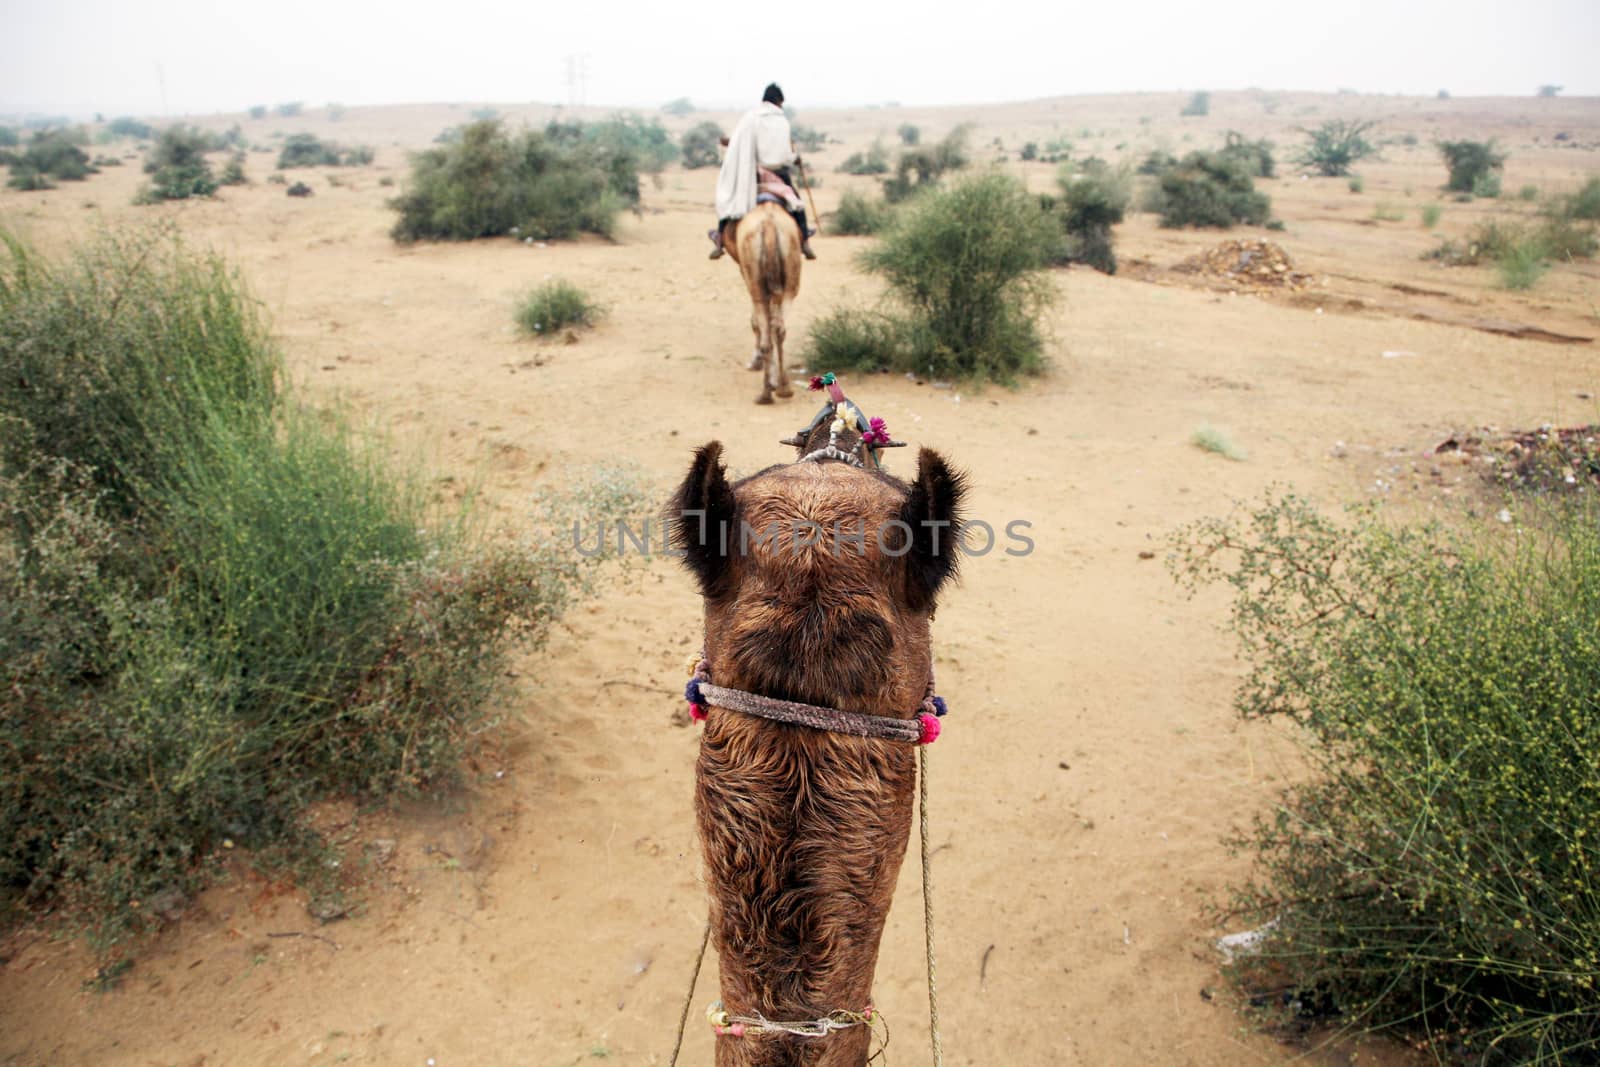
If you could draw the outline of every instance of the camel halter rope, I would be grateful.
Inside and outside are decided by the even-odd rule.
[[[695,660],[685,692],[693,722],[704,722],[709,705],[779,722],[863,737],[913,743],[919,745],[919,824],[931,1048],[935,1067],[943,1067],[936,980],[928,809],[928,770],[927,747],[940,736],[940,720],[948,710],[944,700],[936,694],[933,667],[930,656],[928,684],[917,714],[911,719],[891,718],[784,700],[710,684],[710,665],[703,652]],[[888,1044],[888,1026],[881,1012],[869,1004],[861,1012],[838,1010],[809,1021],[771,1021],[758,1012],[748,1016],[729,1013],[720,1000],[713,1003],[706,1015],[716,1035],[740,1038],[753,1033],[783,1033],[806,1038],[822,1038],[838,1030],[882,1022],[884,1032],[880,1048],[869,1060],[881,1057]],[[675,1067],[699,975],[709,942],[710,925],[707,921],[682,1011],[669,1067]]]

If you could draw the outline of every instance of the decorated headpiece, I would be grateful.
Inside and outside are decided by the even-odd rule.
[[[905,442],[892,440],[884,420],[877,417],[868,418],[845,396],[836,374],[830,372],[810,378],[810,391],[826,391],[827,400],[812,421],[790,438],[779,442],[801,448],[806,446],[812,434],[825,422],[829,423],[829,444],[800,457],[801,462],[836,459],[858,466],[881,467],[878,451],[884,448],[905,446]],[[840,434],[853,430],[858,436],[856,443],[848,449],[839,447]]]

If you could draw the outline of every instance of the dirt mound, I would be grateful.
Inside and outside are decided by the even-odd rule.
[[[1235,286],[1253,289],[1303,289],[1312,282],[1311,275],[1294,269],[1292,260],[1281,246],[1263,239],[1230,239],[1186,259],[1172,268],[1177,272],[1200,275],[1231,283]]]

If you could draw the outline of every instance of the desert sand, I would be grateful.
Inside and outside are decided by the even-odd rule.
[[[1240,675],[1220,590],[1186,600],[1162,563],[1178,526],[1289,484],[1331,506],[1379,495],[1409,509],[1451,508],[1482,493],[1474,470],[1430,455],[1432,446],[1460,428],[1593,422],[1600,383],[1596,344],[1513,339],[1465,323],[1506,319],[1581,338],[1600,336],[1600,267],[1562,264],[1524,294],[1499,289],[1489,268],[1446,268],[1418,259],[1437,239],[1417,221],[1421,204],[1444,203],[1439,235],[1458,236],[1487,213],[1532,211],[1513,199],[1456,204],[1443,196],[1435,137],[1498,137],[1511,154],[1504,187],[1569,191],[1600,169],[1600,101],[1216,93],[1208,118],[1180,119],[1181,94],[1056,99],[982,108],[804,111],[799,118],[843,141],[811,155],[824,231],[805,273],[791,337],[831,307],[872,304],[882,288],[852,262],[870,239],[829,237],[825,217],[843,189],[871,183],[833,173],[844,156],[912,121],[928,140],[969,121],[978,165],[1005,149],[1005,168],[1045,192],[1055,168],[1015,161],[1021,144],[1067,136],[1081,159],[1213,146],[1229,128],[1278,141],[1280,177],[1262,182],[1286,230],[1233,233],[1278,240],[1312,281],[1297,294],[1230,292],[1169,270],[1224,235],[1162,229],[1140,214],[1117,229],[1122,274],[1056,270],[1048,374],[1013,390],[875,376],[845,380],[851,396],[905,440],[935,447],[971,473],[973,513],[996,525],[1028,520],[1036,551],[971,559],[934,622],[939,680],[953,711],[930,759],[944,1049],[952,1065],[1407,1063],[1405,1049],[1386,1043],[1315,1050],[1254,1032],[1219,974],[1217,910],[1248,867],[1221,839],[1270,806],[1300,765],[1282,728],[1238,720],[1230,701]],[[146,948],[112,992],[85,991],[96,964],[82,945],[30,927],[0,943],[0,1063],[33,1065],[556,1064],[665,1064],[706,910],[690,807],[696,734],[682,711],[683,660],[698,646],[698,598],[687,575],[664,559],[617,578],[567,617],[546,649],[519,658],[502,730],[490,738],[466,791],[407,806],[327,804],[317,818],[345,848],[361,905],[342,921],[318,924],[296,890],[264,881],[242,861]],[[205,117],[212,128],[241,121],[251,142],[302,130],[379,147],[373,167],[295,172],[316,194],[298,201],[265,181],[276,155],[250,154],[250,184],[208,201],[135,208],[136,163],[42,194],[0,190],[0,221],[53,251],[111,224],[164,220],[236,262],[267,308],[294,370],[314,399],[343,401],[391,435],[397,456],[428,463],[446,493],[472,483],[508,531],[527,525],[531,490],[602,459],[632,462],[664,500],[697,445],[719,438],[738,474],[791,457],[776,441],[810,418],[811,398],[754,407],[747,300],[732,264],[705,260],[714,171],[669,168],[613,241],[394,245],[385,201],[404,181],[408,156],[476,105],[351,109],[342,119]],[[927,1061],[918,864],[906,863],[876,978],[895,1065]],[[1382,138],[1418,137],[1361,166],[1366,192],[1352,195],[1343,179],[1304,179],[1287,160],[1297,127],[1344,114],[1380,118]],[[606,320],[571,343],[520,340],[510,324],[514,298],[554,275],[577,282],[609,307]],[[709,1063],[712,1038],[700,1015],[716,988],[710,961],[693,1002],[684,1063]],[[1224,427],[1249,456],[1234,463],[1189,443],[1201,423]],[[543,121],[553,109],[499,105],[510,120]],[[1402,221],[1374,220],[1379,200],[1404,210]],[[909,474],[913,450],[891,455],[890,469]],[[708,116],[665,119],[676,132]]]

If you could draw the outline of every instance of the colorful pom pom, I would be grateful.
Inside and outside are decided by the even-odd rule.
[[[706,713],[705,706],[700,703],[690,703],[689,710],[690,717],[693,722],[704,722],[706,718]]]
[[[879,417],[872,417],[869,421],[869,429],[862,436],[862,441],[867,444],[881,446],[889,443],[890,437],[885,421]]]
[[[920,730],[919,744],[930,744],[937,740],[940,735],[941,729],[940,721],[936,716],[921,712],[917,717],[919,722]]]
[[[946,716],[948,709],[946,703],[942,697],[936,695],[932,697],[932,701],[934,708],[934,714],[939,717]]]
[[[810,391],[820,391],[824,388],[824,384],[822,376],[814,376],[810,379],[809,388]]]
[[[700,692],[701,679],[697,677],[690,679],[685,688],[685,699],[688,703],[695,704],[700,704],[704,703]]]

